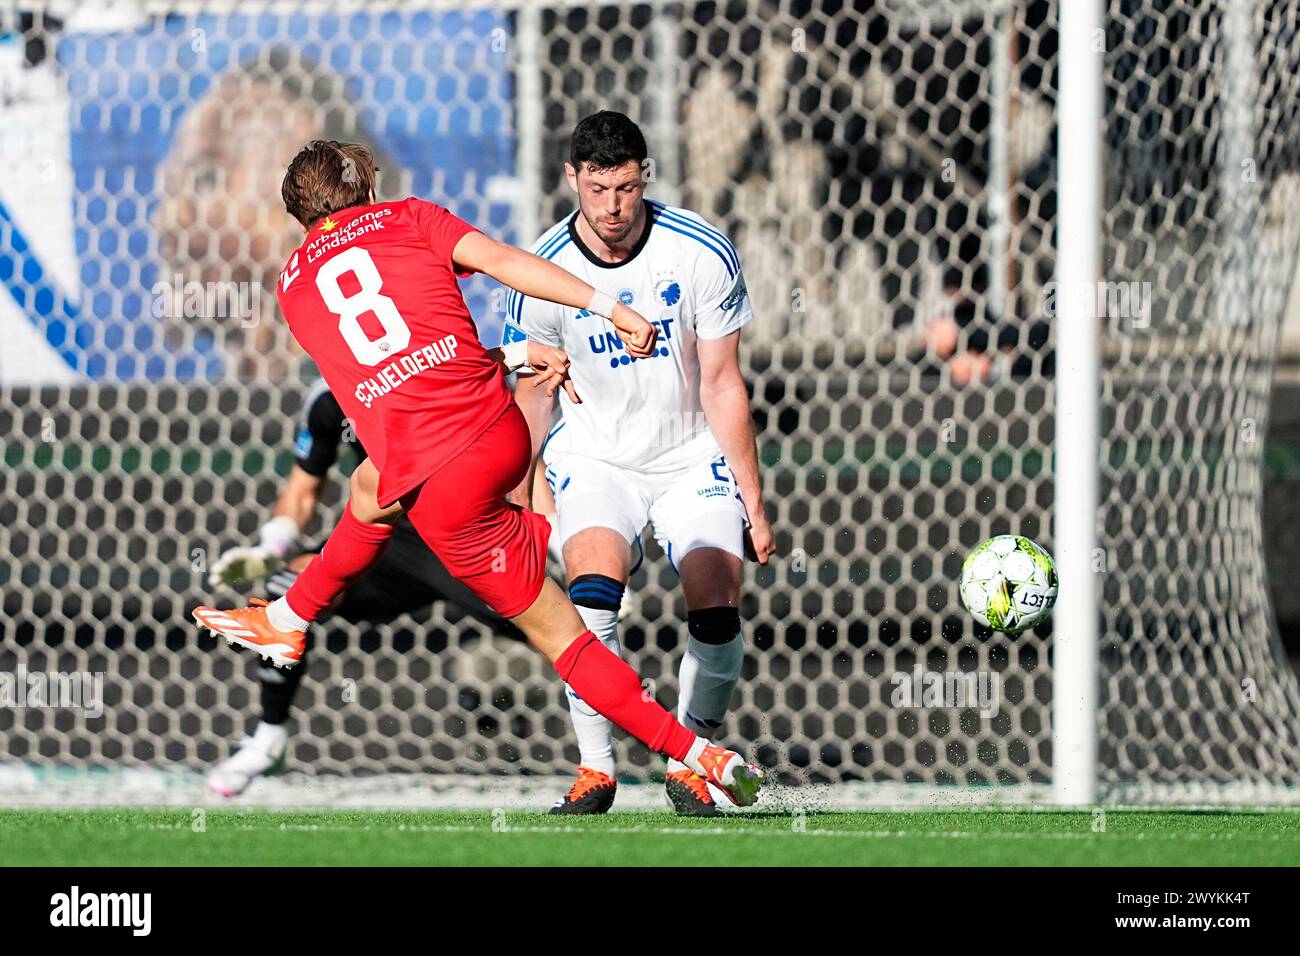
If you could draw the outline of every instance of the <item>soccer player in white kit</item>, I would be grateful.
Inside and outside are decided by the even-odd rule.
[[[738,362],[739,332],[753,317],[738,257],[728,238],[695,213],[645,199],[647,146],[639,128],[624,114],[604,110],[582,120],[573,131],[566,174],[580,208],[543,234],[530,251],[558,263],[609,297],[638,310],[659,329],[657,353],[642,360],[629,356],[609,322],[597,315],[510,293],[507,301],[506,343],[526,337],[566,350],[581,405],[561,395],[561,419],[552,427],[553,400],[522,378],[515,389],[556,502],[556,535],[561,547],[572,599],[587,626],[612,650],[619,652],[618,610],[647,521],[681,578],[690,632],[679,672],[678,719],[699,735],[712,738],[723,722],[744,660],[738,602],[745,554],[765,564],[776,548],[765,512],[749,400]],[[616,788],[611,724],[568,690],[569,705],[582,756],[577,780],[552,813],[603,813],[611,807]],[[669,762],[667,793],[679,815],[712,815],[718,809],[703,779],[677,761]],[[511,497],[527,506],[531,475]]]

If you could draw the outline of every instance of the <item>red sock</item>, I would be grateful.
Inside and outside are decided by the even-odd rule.
[[[379,559],[392,536],[395,525],[364,524],[354,516],[349,503],[321,551],[298,577],[284,597],[291,610],[306,621],[313,621],[356,579]]]
[[[695,735],[652,699],[644,699],[640,678],[630,666],[601,643],[591,630],[587,630],[576,638],[554,664],[555,669],[585,703],[655,751],[677,760],[684,760],[695,741]]]

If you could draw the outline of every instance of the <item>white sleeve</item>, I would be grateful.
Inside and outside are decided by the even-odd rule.
[[[738,258],[730,242],[719,234],[712,247],[701,250],[697,258],[693,286],[695,298],[695,334],[702,339],[719,339],[736,331],[753,319],[753,312]]]
[[[561,347],[559,317],[562,308],[554,303],[522,295],[511,289],[506,300],[507,313],[503,328],[503,345],[526,339],[531,339],[555,347]]]

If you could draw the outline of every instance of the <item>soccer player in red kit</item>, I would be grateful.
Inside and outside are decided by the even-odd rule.
[[[636,673],[588,631],[567,596],[544,572],[550,524],[543,517],[504,501],[532,464],[529,429],[504,380],[503,369],[529,365],[546,388],[572,388],[563,351],[528,341],[513,355],[482,347],[456,278],[481,271],[526,296],[549,300],[608,319],[631,357],[647,357],[655,349],[655,330],[643,317],[547,260],[491,239],[438,205],[414,198],[396,202],[375,202],[373,157],[364,145],[313,140],[291,162],[281,189],[286,207],[308,234],[280,274],[279,302],[294,337],[314,359],[373,463],[356,469],[348,507],[320,553],[282,599],[228,612],[202,606],[193,613],[199,624],[286,667],[298,663],[309,623],[383,552],[399,514],[404,513],[451,573],[518,627],[584,701],[654,750],[684,762],[743,806],[755,802],[763,774],[740,757],[697,736],[647,696]]]

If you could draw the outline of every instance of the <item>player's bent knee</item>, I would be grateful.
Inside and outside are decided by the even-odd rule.
[[[737,605],[743,573],[743,562],[741,558],[726,549],[702,545],[683,554],[677,565],[688,607],[710,608]]]
[[[740,615],[737,607],[709,607],[688,611],[687,619],[690,636],[701,643],[718,645],[728,643],[736,638],[740,632]]]
[[[563,555],[565,567],[571,571],[580,570],[581,574],[591,574],[602,575],[611,579],[626,578],[631,561],[631,549],[627,540],[621,532],[605,527],[589,527],[572,534],[563,544]]]

